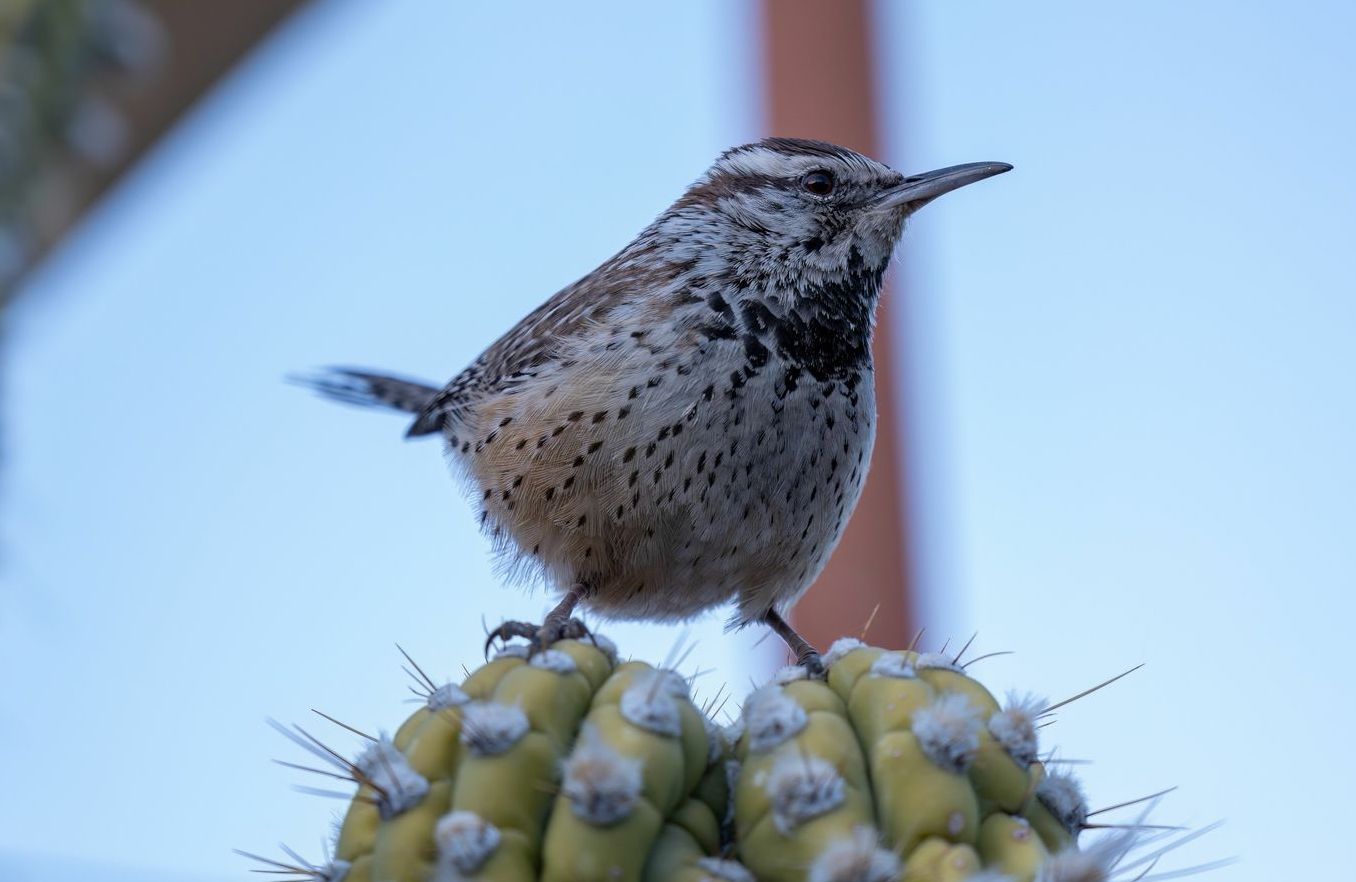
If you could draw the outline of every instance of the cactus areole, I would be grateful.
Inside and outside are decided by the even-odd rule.
[[[285,734],[358,785],[329,856],[315,864],[288,850],[286,859],[257,858],[273,871],[311,882],[874,882],[1096,882],[1135,879],[1177,842],[1133,825],[1079,848],[1089,811],[1077,781],[1043,763],[1037,731],[1053,706],[1032,695],[1013,695],[1001,704],[953,659],[934,653],[888,651],[845,638],[827,652],[828,679],[814,679],[796,667],[783,669],[722,724],[711,717],[724,708],[694,704],[687,680],[670,670],[620,660],[609,640],[565,640],[534,656],[512,647],[456,684],[435,682],[412,664],[424,704],[390,737],[370,737],[352,762],[298,727]]]

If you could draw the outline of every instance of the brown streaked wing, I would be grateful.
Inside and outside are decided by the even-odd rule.
[[[556,357],[560,343],[601,322],[618,306],[661,280],[625,260],[633,254],[634,246],[612,258],[589,274],[558,292],[522,319],[489,347],[470,365],[450,381],[420,412],[407,434],[411,436],[440,432],[445,419],[486,398],[505,391],[535,376],[534,370]]]

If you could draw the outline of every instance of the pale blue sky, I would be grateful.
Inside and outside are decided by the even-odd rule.
[[[482,619],[538,615],[543,602],[496,585],[474,525],[432,444],[401,444],[401,421],[323,405],[280,383],[286,371],[338,361],[386,366],[441,380],[525,311],[625,243],[725,146],[759,135],[752,23],[746,3],[602,4],[551,11],[528,4],[365,3],[324,1],[287,27],[157,152],[39,273],[11,314],[5,353],[4,569],[0,574],[0,741],[11,760],[11,800],[0,812],[0,873],[5,879],[238,878],[246,867],[228,849],[268,850],[280,839],[314,853],[336,806],[288,791],[297,776],[266,761],[289,753],[262,718],[302,719],[314,705],[367,728],[394,727],[406,712],[394,640],[446,675],[471,662]],[[1100,805],[1180,783],[1163,814],[1171,822],[1230,821],[1193,856],[1243,855],[1220,879],[1318,878],[1340,830],[1356,768],[1338,741],[1356,727],[1342,625],[1356,613],[1356,482],[1350,241],[1356,225],[1356,73],[1344,40],[1356,15],[1337,2],[1292,6],[1154,2],[1116,10],[1079,4],[880,4],[879,28],[888,162],[913,170],[987,158],[1014,162],[1015,173],[940,201],[918,217],[905,250],[906,331],[926,616],[938,635],[980,633],[981,648],[1019,650],[981,669],[997,689],[1012,683],[1060,697],[1144,660],[1146,670],[1071,709],[1047,734],[1079,758]],[[720,638],[717,617],[695,631],[705,686],[748,683],[747,645]],[[636,655],[663,657],[679,628],[608,628]]]
[[[895,112],[893,155],[919,167],[977,158],[1010,160],[1017,170],[917,221],[908,249],[914,359],[929,597],[951,632],[979,631],[983,648],[1019,651],[978,668],[993,681],[1065,696],[1142,661],[1146,669],[1072,708],[1045,735],[1097,764],[1084,771],[1094,802],[1105,804],[1178,784],[1161,817],[1195,825],[1224,816],[1229,824],[1191,854],[1238,854],[1243,862],[1217,876],[1233,880],[1342,878],[1351,872],[1326,846],[1344,841],[1356,763],[1340,745],[1355,727],[1349,624],[1356,612],[1356,302],[1351,245],[1356,222],[1356,67],[1348,41],[1356,16],[1349,3],[1129,3],[890,5],[886,106]]]

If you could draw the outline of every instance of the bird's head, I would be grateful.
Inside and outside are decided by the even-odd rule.
[[[853,150],[818,141],[784,138],[771,138],[727,150],[666,214],[665,226],[697,247],[714,248],[760,281],[778,283],[780,275],[828,279],[844,274],[877,273],[885,268],[909,215],[938,196],[965,185],[1010,170],[1010,165],[994,162],[965,164],[908,177]]]

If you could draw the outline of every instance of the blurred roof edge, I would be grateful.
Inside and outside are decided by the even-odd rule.
[[[180,0],[12,0],[0,7],[0,305],[12,296],[25,277],[95,203],[203,95],[274,28],[308,0],[233,0],[229,3],[185,3]]]

